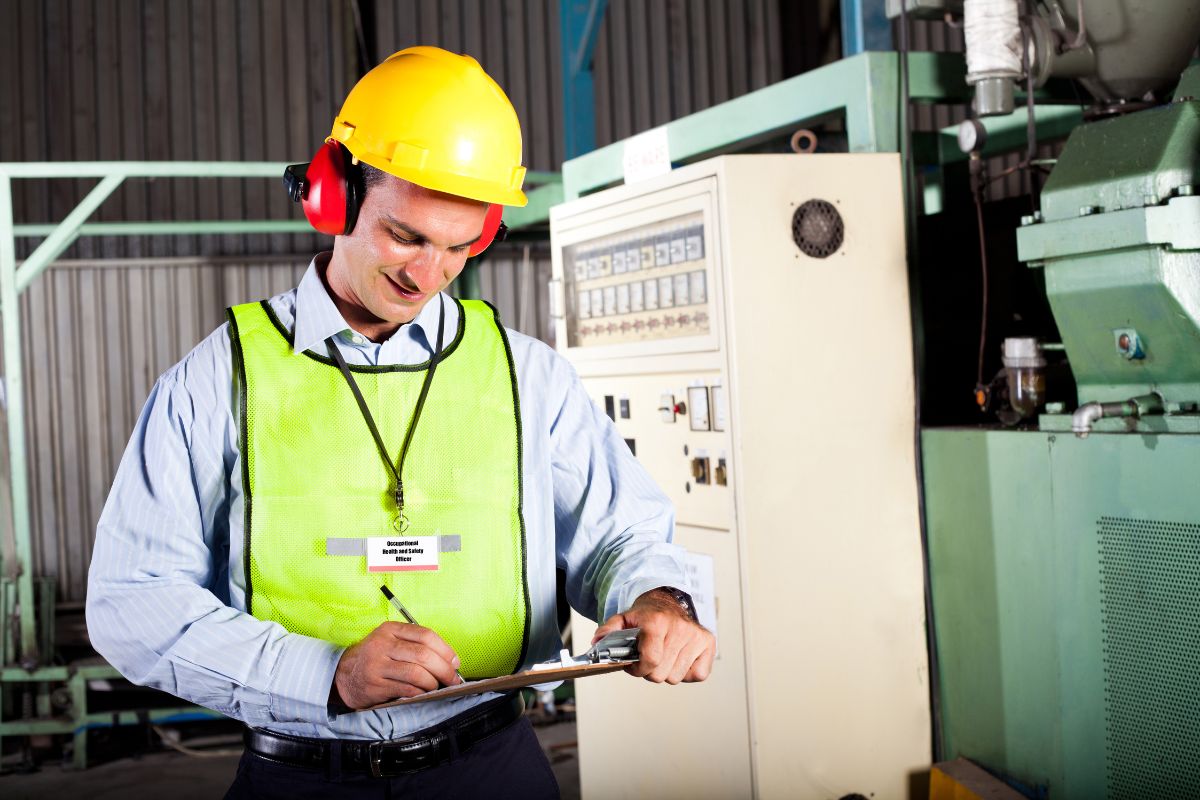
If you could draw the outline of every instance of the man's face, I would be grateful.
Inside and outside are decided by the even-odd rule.
[[[484,203],[430,190],[386,174],[382,180],[369,187],[352,234],[338,237],[326,276],[333,293],[352,308],[342,310],[350,324],[377,328],[411,322],[429,300],[448,285],[463,270],[470,245],[480,237],[487,207]]]

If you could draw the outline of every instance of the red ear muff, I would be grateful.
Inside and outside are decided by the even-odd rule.
[[[487,210],[480,238],[469,248],[468,257],[473,257],[480,254],[495,240],[504,240],[507,229],[502,220],[504,206],[499,204],[490,204]]]
[[[349,234],[353,230],[362,196],[361,183],[349,152],[337,142],[328,142],[321,147],[308,165],[290,165],[285,172],[284,181],[292,200],[301,202],[306,218],[316,230],[331,235]]]

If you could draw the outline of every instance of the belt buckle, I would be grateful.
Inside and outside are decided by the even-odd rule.
[[[398,763],[384,764],[384,757],[388,750],[400,750],[403,745],[416,743],[412,736],[405,739],[375,742],[368,745],[368,762],[371,775],[376,778],[393,777],[414,773],[441,763],[447,742],[444,736],[435,736],[425,742],[426,752],[410,753],[412,763],[402,766]]]
[[[385,774],[383,770],[382,757],[383,759],[383,748],[384,742],[374,742],[368,745],[368,762],[371,775],[376,778],[391,777],[390,774]]]

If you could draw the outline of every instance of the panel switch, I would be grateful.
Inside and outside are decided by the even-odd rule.
[[[726,458],[719,458],[713,472],[714,482],[716,485],[723,486],[727,486],[727,473]]]
[[[675,403],[674,394],[665,393],[660,396],[660,404],[659,409],[662,421],[668,423],[674,423],[677,415],[686,414],[686,405],[681,402]]]
[[[710,471],[710,462],[708,457],[694,457],[691,461],[691,467],[692,477],[696,484],[708,484],[711,482]]]

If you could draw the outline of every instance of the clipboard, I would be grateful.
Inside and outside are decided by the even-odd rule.
[[[442,700],[492,692],[504,692],[533,685],[581,678],[609,673],[624,669],[638,661],[637,640],[639,629],[633,628],[614,632],[605,637],[580,656],[572,658],[565,649],[557,659],[539,664],[535,668],[507,675],[468,682],[438,689],[412,697],[393,700],[371,707],[370,710]]]

